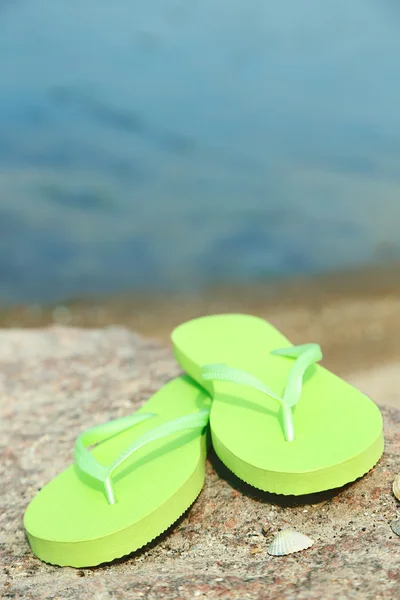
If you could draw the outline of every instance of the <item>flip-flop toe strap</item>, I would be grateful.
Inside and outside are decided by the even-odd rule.
[[[294,358],[295,361],[290,371],[285,389],[282,397],[277,394],[256,377],[245,371],[230,367],[224,364],[217,364],[205,365],[202,370],[202,379],[207,380],[225,381],[247,386],[258,390],[279,402],[281,410],[285,440],[290,442],[294,441],[295,437],[292,408],[300,399],[302,391],[303,379],[306,370],[312,365],[322,359],[322,353],[320,345],[311,343],[298,346],[273,350],[271,353],[276,356],[280,356],[288,358]]]
[[[98,462],[88,448],[102,442],[133,427],[143,421],[156,416],[152,413],[143,413],[122,418],[89,429],[79,435],[76,441],[74,450],[75,464],[84,473],[103,483],[107,499],[110,505],[117,503],[112,483],[112,473],[137,451],[144,446],[159,439],[180,431],[191,429],[204,428],[209,422],[209,409],[204,409],[194,413],[179,417],[144,433],[129,446],[109,465],[104,465]]]

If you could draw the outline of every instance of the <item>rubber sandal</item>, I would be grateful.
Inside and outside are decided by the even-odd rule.
[[[367,396],[316,363],[323,356],[317,343],[294,347],[283,335],[267,322],[249,315],[233,315],[208,316],[190,321],[177,327],[172,334],[175,355],[182,368],[213,396],[210,420],[212,441],[217,455],[236,476],[259,489],[279,494],[298,495],[332,489],[353,481],[366,473],[377,463],[383,452],[382,418],[379,409]]]
[[[134,414],[87,430],[77,438],[74,451],[75,462],[43,488],[30,503],[25,513],[24,524],[32,551],[42,560],[56,565],[77,567],[92,566],[121,557],[147,544],[174,523],[192,504],[200,492],[204,483],[207,448],[207,428],[211,398],[186,376],[171,381],[155,394]]]

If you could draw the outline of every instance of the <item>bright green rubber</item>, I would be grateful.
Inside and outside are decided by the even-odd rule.
[[[197,429],[172,434],[165,438],[157,440],[138,450],[120,469],[114,479],[118,502],[113,505],[108,504],[103,489],[72,465],[45,486],[30,503],[25,513],[24,524],[32,550],[43,561],[63,566],[83,567],[96,565],[128,554],[151,541],[177,520],[194,501],[200,492],[204,483],[207,448],[207,433]],[[92,450],[94,456],[103,464],[109,464],[140,435],[164,423],[209,407],[211,400],[201,387],[186,376],[171,381],[150,398],[138,412],[151,412],[157,415],[100,444]]]
[[[218,456],[233,473],[246,482],[262,490],[279,494],[300,495],[339,487],[362,476],[375,465],[383,453],[384,445],[381,414],[376,405],[365,395],[321,366],[313,365],[305,374],[301,398],[293,410],[295,441],[285,442],[278,404],[275,400],[256,390],[237,384],[218,381],[211,382],[202,380],[201,370],[206,364],[223,363],[256,376],[277,394],[283,394],[293,359],[271,355],[272,350],[291,346],[290,342],[278,331],[266,321],[247,315],[234,314],[202,317],[183,324],[174,330],[172,337],[175,355],[182,368],[213,396],[210,422],[213,445]]]

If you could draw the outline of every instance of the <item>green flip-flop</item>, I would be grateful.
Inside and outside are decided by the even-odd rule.
[[[174,330],[172,337],[175,355],[182,368],[213,396],[210,423],[213,446],[218,456],[233,473],[246,482],[262,490],[279,494],[298,495],[335,488],[355,480],[370,470],[382,455],[384,446],[381,414],[376,405],[364,394],[316,363],[322,358],[321,348],[316,344],[294,346],[278,331],[264,320],[249,315],[233,314],[202,317],[181,325]]]
[[[207,448],[207,430],[211,398],[202,388],[186,376],[172,380],[156,393],[134,414],[87,430],[77,438],[74,451],[75,462],[50,482],[33,498],[25,513],[24,524],[32,551],[42,560],[56,565],[77,567],[92,566],[124,556],[148,543],[174,523],[196,499],[204,483]]]

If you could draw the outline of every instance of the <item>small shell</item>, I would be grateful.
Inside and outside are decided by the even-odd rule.
[[[281,556],[297,552],[308,548],[314,544],[313,540],[301,533],[289,528],[280,531],[273,539],[268,549],[268,553],[273,556]]]
[[[396,520],[391,524],[391,528],[394,533],[399,536],[400,536],[400,518]]]
[[[393,485],[393,492],[395,496],[399,501],[400,499],[400,475],[397,475],[394,480]]]

